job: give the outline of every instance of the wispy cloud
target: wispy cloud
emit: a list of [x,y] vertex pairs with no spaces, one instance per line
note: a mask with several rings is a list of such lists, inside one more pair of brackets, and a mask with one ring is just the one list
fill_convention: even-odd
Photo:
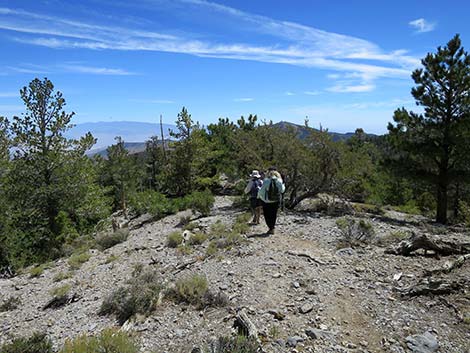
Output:
[[[0,29],[15,33],[10,39],[20,42],[52,48],[70,48],[96,50],[151,51],[181,53],[206,57],[256,61],[316,68],[357,75],[354,85],[373,88],[372,81],[382,77],[404,78],[409,76],[410,71],[419,65],[419,60],[401,50],[386,52],[372,42],[356,37],[329,32],[292,22],[276,20],[268,17],[252,14],[227,6],[203,0],[174,0],[186,6],[221,14],[230,19],[245,31],[267,34],[265,44],[223,42],[216,36],[212,39],[206,35],[202,41],[197,34],[183,34],[178,36],[157,31],[93,24],[10,8],[0,8]],[[131,74],[126,71],[110,70],[95,70],[95,74]]]
[[326,89],[331,92],[344,93],[354,93],[369,92],[374,90],[376,86],[372,84],[368,84],[348,85],[339,84]]
[[61,66],[67,71],[70,72],[90,74],[99,75],[116,75],[121,76],[134,75],[136,74],[122,69],[110,68],[100,67],[96,67],[80,65],[72,65],[66,64]]
[[249,102],[254,101],[254,98],[250,98],[247,97],[243,98],[235,98],[234,101],[237,102]]
[[306,95],[315,96],[321,94],[321,92],[316,90],[314,91],[304,91],[303,93]]
[[287,96],[294,96],[295,94],[295,93],[288,91],[286,91],[285,94]]
[[6,66],[6,73],[11,72],[17,73],[32,74],[40,74],[63,73],[78,73],[82,74],[103,75],[114,75],[121,76],[133,75],[137,74],[123,69],[117,68],[112,68],[89,66],[81,64],[70,63],[49,65],[45,66],[24,63],[17,66]]
[[430,22],[424,19],[424,18],[420,18],[409,22],[409,25],[414,28],[416,33],[422,33],[429,32],[433,31],[436,27],[436,23],[434,22]]

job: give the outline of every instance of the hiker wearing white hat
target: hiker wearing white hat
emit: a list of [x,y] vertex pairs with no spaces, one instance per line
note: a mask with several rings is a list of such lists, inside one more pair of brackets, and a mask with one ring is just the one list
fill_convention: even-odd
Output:
[[261,202],[258,198],[258,192],[261,188],[263,183],[261,176],[258,170],[253,170],[250,175],[250,179],[244,191],[245,193],[249,195],[250,199],[250,206],[253,216],[252,224],[260,224],[260,219],[261,211],[262,207]]

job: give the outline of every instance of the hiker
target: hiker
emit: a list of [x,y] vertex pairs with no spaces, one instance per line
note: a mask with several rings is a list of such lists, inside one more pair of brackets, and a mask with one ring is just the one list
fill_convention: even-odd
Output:
[[268,169],[267,178],[263,182],[262,186],[258,193],[258,197],[261,201],[265,220],[267,225],[269,229],[266,233],[271,235],[274,234],[278,208],[279,208],[285,188],[282,178],[279,172],[273,167]]
[[262,178],[258,170],[253,170],[250,176],[250,180],[247,185],[245,189],[245,194],[248,194],[250,198],[250,206],[253,216],[252,224],[259,224],[260,222],[261,208],[262,210],[261,202],[258,198],[258,193],[261,188],[263,183]]

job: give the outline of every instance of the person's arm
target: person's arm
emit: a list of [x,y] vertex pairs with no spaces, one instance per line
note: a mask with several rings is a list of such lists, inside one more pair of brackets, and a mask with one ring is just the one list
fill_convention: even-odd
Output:
[[277,180],[279,188],[280,188],[282,194],[284,193],[286,188],[285,189],[285,185],[282,180]]
[[269,184],[268,178],[267,180],[266,178],[263,182],[261,189],[258,192],[258,199],[263,200],[261,201],[266,202],[266,191]]
[[254,181],[250,179],[250,180],[245,188],[244,193],[246,194],[250,193],[253,182]]

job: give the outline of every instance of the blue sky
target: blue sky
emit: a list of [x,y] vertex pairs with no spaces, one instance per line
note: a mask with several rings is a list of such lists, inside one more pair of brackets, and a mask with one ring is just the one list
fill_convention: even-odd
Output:
[[413,84],[409,76],[423,56],[460,32],[464,47],[470,40],[468,18],[470,3],[463,1],[341,1],[337,0],[299,1],[252,0],[248,1],[162,0],[125,0],[41,1],[0,0],[0,114],[9,117],[20,114],[24,109],[18,93],[20,88],[36,77],[48,77],[63,94],[67,102],[66,109],[76,111],[75,123],[121,120],[155,122],[162,113],[166,123],[172,123],[183,106],[187,107],[194,119],[204,124],[215,122],[220,117],[238,118],[242,115],[257,114],[261,119],[302,123],[307,115],[313,127],[323,126],[338,132],[354,131],[357,126],[369,132],[384,133],[395,109],[402,106],[416,109],[410,93]]

